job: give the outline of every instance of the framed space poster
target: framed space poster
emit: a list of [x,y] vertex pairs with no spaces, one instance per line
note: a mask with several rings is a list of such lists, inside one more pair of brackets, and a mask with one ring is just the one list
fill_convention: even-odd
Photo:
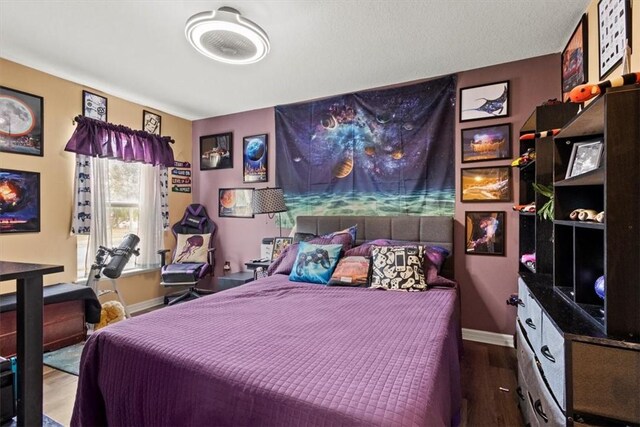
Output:
[[5,169],[0,169],[0,233],[35,232],[40,232],[40,174],[36,172],[24,171]]
[[147,132],[151,134],[160,135],[161,133],[161,116],[157,114],[150,112],[146,110],[143,110],[143,124],[142,129]]
[[463,88],[460,89],[459,103],[460,107],[460,122],[506,117],[509,115],[509,80],[495,83]]
[[266,133],[261,135],[249,136],[243,138],[243,182],[268,182],[268,138]]
[[496,212],[484,211],[471,212],[467,211],[465,214],[465,238],[466,244],[465,249],[465,253],[469,255],[492,255],[505,256],[505,211],[500,211]]
[[599,45],[599,72],[601,80],[605,78],[622,60],[624,56],[627,42],[631,48],[631,4],[630,0],[600,0],[598,4],[598,23]]
[[461,202],[510,202],[512,193],[511,188],[511,166],[499,166],[496,167],[461,168]]
[[87,91],[83,90],[83,115],[90,118],[105,122],[107,121],[107,98]]
[[498,125],[472,128],[461,130],[462,152],[462,163],[503,159],[507,159],[511,158],[511,125],[507,123]]
[[253,201],[253,188],[221,188],[219,191],[219,210],[218,208],[219,217],[227,217],[250,218],[254,217],[252,201]]
[[233,168],[233,136],[232,132],[203,136],[200,137],[200,170],[209,170]]
[[43,156],[43,97],[0,86],[0,151],[4,152],[39,156]]
[[569,92],[575,87],[588,81],[588,69],[587,65],[588,51],[588,47],[587,15],[583,14],[582,18],[576,27],[561,55],[561,80],[563,96],[563,101],[567,101],[569,97]]

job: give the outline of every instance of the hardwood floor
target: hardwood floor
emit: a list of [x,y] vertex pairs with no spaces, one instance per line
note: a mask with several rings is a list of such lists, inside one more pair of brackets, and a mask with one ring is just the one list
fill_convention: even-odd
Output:
[[[463,403],[466,413],[463,417],[463,426],[471,427],[480,426],[522,426],[523,422],[517,405],[516,382],[516,354],[514,349],[467,341],[463,341],[464,356],[461,367],[462,379]],[[77,386],[77,377],[45,366],[44,371],[44,410],[47,415],[65,426],[69,425]],[[501,387],[509,390],[501,391]]]

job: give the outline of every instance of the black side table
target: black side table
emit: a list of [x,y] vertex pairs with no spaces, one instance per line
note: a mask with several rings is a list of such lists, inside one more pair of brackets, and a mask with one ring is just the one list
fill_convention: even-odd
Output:
[[17,322],[17,373],[18,379],[17,426],[41,426],[43,421],[43,289],[43,275],[65,271],[63,266],[24,263],[0,261],[0,281],[17,280],[16,294],[17,298],[16,314]]
[[254,270],[259,267],[263,267],[266,270],[269,266],[271,263],[267,261],[268,262],[255,262],[249,261],[251,262],[246,262],[245,265],[248,270]]
[[215,288],[216,291],[221,291],[233,288],[244,284],[250,282],[254,280],[254,271],[248,271],[246,272],[242,272],[232,273],[225,276],[220,276],[216,278],[217,282],[217,286]]

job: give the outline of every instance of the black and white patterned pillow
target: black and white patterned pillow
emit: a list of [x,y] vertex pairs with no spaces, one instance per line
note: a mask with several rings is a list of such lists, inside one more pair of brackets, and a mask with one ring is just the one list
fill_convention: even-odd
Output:
[[427,283],[424,274],[423,266],[424,260],[424,247],[420,245],[404,247],[394,246],[375,246],[372,250],[371,273],[370,283],[372,288],[380,288],[389,290],[422,291],[427,289]]

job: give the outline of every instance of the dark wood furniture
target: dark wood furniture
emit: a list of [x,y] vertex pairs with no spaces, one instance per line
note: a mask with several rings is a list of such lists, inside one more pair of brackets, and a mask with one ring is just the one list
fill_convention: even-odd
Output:
[[43,275],[65,271],[63,266],[12,262],[0,261],[0,281],[16,280],[17,284],[17,373],[18,377],[17,420],[18,426],[42,426],[43,372],[42,364],[43,346]]
[[[518,393],[525,422],[534,425],[615,425],[640,424],[640,88],[636,86],[610,90],[595,100],[565,126],[554,139],[552,156],[555,209],[552,250],[553,268],[550,273],[520,271],[519,297],[517,329],[518,341]],[[600,139],[604,144],[604,162],[597,170],[565,179],[574,143]],[[604,224],[568,220],[568,214],[576,208],[589,208],[607,213]],[[594,282],[601,274],[606,276],[606,296],[603,302],[594,292]]]

